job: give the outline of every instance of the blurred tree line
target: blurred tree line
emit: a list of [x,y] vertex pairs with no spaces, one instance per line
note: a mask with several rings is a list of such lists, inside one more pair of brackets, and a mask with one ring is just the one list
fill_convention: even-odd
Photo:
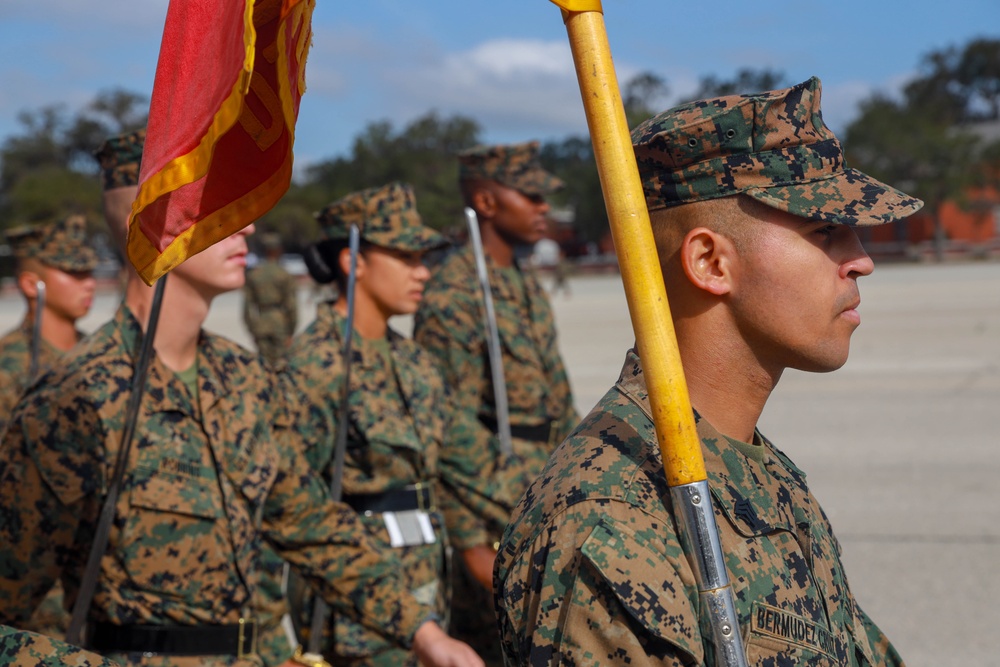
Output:
[[[848,150],[848,164],[924,199],[931,215],[945,199],[962,201],[969,186],[997,181],[1000,162],[1000,143],[973,130],[987,122],[1000,123],[1000,40],[976,39],[964,46],[929,53],[921,60],[919,72],[897,99],[878,93],[861,103],[858,117],[841,133]],[[433,111],[397,130],[389,121],[371,122],[354,140],[349,154],[308,166],[277,206],[258,222],[258,229],[280,232],[290,250],[299,250],[319,234],[313,214],[331,201],[355,190],[400,179],[414,185],[421,214],[430,225],[451,233],[461,228],[461,202],[457,187],[456,152],[482,142],[482,129],[474,119],[458,116],[443,118]],[[107,137],[145,126],[148,99],[124,90],[102,92],[82,110],[71,115],[61,105],[20,112],[21,133],[7,138],[0,147],[0,229],[28,222],[47,222],[72,213],[86,214],[95,234],[103,235],[97,165],[91,154]],[[546,167],[564,179],[568,186],[551,199],[553,204],[572,208],[580,242],[597,241],[607,233],[608,225],[589,136],[570,136],[542,144],[541,158]],[[621,91],[630,127],[665,108],[670,92],[666,79],[647,71],[625,82]],[[781,71],[741,69],[729,79],[706,75],[690,98],[756,92],[792,85]]]

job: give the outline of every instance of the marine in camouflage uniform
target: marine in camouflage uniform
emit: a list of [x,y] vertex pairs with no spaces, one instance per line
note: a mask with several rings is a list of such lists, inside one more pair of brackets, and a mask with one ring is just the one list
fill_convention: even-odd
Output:
[[[97,263],[97,254],[86,244],[84,219],[80,216],[71,216],[65,220],[47,225],[22,226],[8,231],[6,237],[18,266],[18,283],[29,303],[28,312],[20,326],[0,338],[0,433],[5,428],[7,421],[23,391],[33,378],[29,377],[36,308],[35,283],[39,279],[46,283],[49,295],[45,311],[58,311],[43,313],[43,330],[39,341],[36,377],[41,375],[55,364],[64,351],[48,340],[44,334],[46,319],[54,317],[65,323],[73,346],[84,335],[72,325],[76,320],[86,315],[93,297],[95,285],[91,275]],[[65,297],[53,292],[68,283],[71,288]],[[48,282],[43,279],[48,272],[59,273]],[[71,303],[64,304],[68,297]]]
[[[195,398],[182,378],[156,358],[151,365],[137,433],[90,614],[92,647],[127,665],[258,665],[249,638],[242,647],[250,653],[239,659],[234,641],[232,655],[147,658],[141,651],[120,652],[118,634],[145,636],[145,626],[227,626],[213,632],[235,632],[240,619],[252,620],[260,543],[265,539],[284,558],[312,575],[309,579],[345,612],[363,619],[369,627],[405,644],[427,617],[421,605],[402,594],[397,574],[367,538],[352,508],[330,502],[320,479],[303,472],[308,467],[281,432],[289,425],[273,380],[255,356],[226,340],[203,332],[199,340]],[[41,594],[59,577],[74,596],[118,448],[134,363],[141,340],[141,328],[125,305],[114,318],[68,357],[65,369],[26,395],[0,447],[0,503],[6,514],[0,534],[0,619],[15,626],[30,615]]]
[[[111,233],[119,247],[123,248],[126,241],[127,222],[133,201],[136,197],[140,165],[145,138],[145,129],[109,138],[94,154],[99,164],[103,189],[104,212]],[[260,546],[261,558],[256,589],[254,616],[258,627],[257,652],[268,666],[282,664],[295,649],[282,623],[288,612],[283,583],[287,564],[265,543]],[[131,264],[127,260],[124,264],[125,284],[125,299],[149,299],[152,289],[139,278]]]
[[0,625],[0,664],[10,667],[117,667],[117,663],[98,655],[47,636]]
[[[548,205],[543,197],[561,187],[563,183],[539,165],[537,141],[509,146],[478,147],[460,154],[460,182],[467,205],[477,210],[499,334],[513,442],[513,457],[501,457],[496,445],[497,416],[481,294],[472,246],[461,248],[443,260],[428,283],[424,301],[415,317],[414,339],[436,355],[447,382],[466,417],[465,422],[480,435],[467,441],[476,447],[465,456],[468,466],[454,472],[460,486],[460,498],[480,520],[452,531],[452,543],[461,553],[494,550],[511,511],[530,482],[537,476],[554,448],[579,421],[559,349],[551,307],[544,291],[533,272],[514,258],[515,247],[536,243],[546,231]],[[501,660],[488,588],[476,582],[464,559],[456,559],[453,613],[455,636],[469,641],[489,663],[496,664]],[[481,442],[493,442],[493,448],[474,445]]]
[[[97,263],[97,254],[86,243],[85,221],[82,216],[70,216],[64,220],[47,225],[28,225],[9,230],[6,235],[17,264],[17,282],[29,305],[25,319],[19,327],[0,338],[0,434],[5,430],[9,418],[26,387],[56,364],[64,352],[82,339],[84,334],[75,328],[75,322],[89,311],[95,289],[92,272]],[[23,628],[61,639],[69,623],[69,613],[64,609],[62,587],[56,584]],[[36,314],[38,306],[36,282],[40,280],[47,285],[36,359],[32,359]],[[35,377],[30,376],[34,366]]]
[[[322,481],[314,476],[289,442],[287,412],[276,382],[257,357],[230,342],[200,330],[214,296],[243,286],[247,227],[174,268],[164,294],[162,317],[135,437],[89,613],[88,645],[128,665],[263,665],[255,650],[258,573],[264,541],[300,570],[341,613],[352,614],[404,646],[414,645],[430,664],[440,664],[464,648],[448,638],[403,587],[349,506],[331,502]],[[18,624],[28,617],[52,582],[61,578],[71,598],[79,586],[121,436],[141,329],[135,313],[144,318],[151,305],[151,294],[129,290],[116,317],[74,350],[46,384],[33,386],[18,407],[0,450],[0,622]],[[468,659],[451,664],[477,665]]]
[[[671,289],[671,306],[707,469],[713,505],[749,665],[902,665],[897,652],[856,603],[844,572],[840,546],[821,507],[809,491],[804,473],[754,427],[770,390],[760,391],[764,376],[776,383],[785,367],[831,371],[846,361],[850,336],[858,322],[849,307],[857,301],[856,279],[873,269],[852,227],[903,219],[922,203],[843,165],[840,145],[820,119],[820,81],[813,79],[790,89],[695,102],[663,113],[636,127],[632,136],[665,278]],[[557,451],[514,513],[496,562],[496,601],[506,661],[511,665],[714,665],[715,653],[691,563],[681,544],[655,432],[640,358],[630,350],[619,380]],[[801,277],[797,299],[807,312],[804,316],[787,302],[767,302],[761,290],[786,290]],[[814,334],[803,342],[793,337],[809,326]],[[754,294],[754,308],[745,309],[748,293]],[[774,272],[756,278],[769,264]]]
[[243,318],[259,352],[270,365],[277,366],[285,359],[296,328],[298,315],[297,286],[295,279],[279,262],[282,252],[281,238],[275,234],[262,234],[261,241],[264,254],[263,260],[247,272],[246,282],[243,295],[244,299]]
[[[346,273],[341,266],[342,260],[349,269],[348,235],[351,224],[358,225],[364,247],[358,258],[350,374],[349,413],[343,486],[344,500],[356,510],[372,541],[388,552],[404,586],[442,622],[447,618],[445,568],[446,535],[442,507],[462,512],[448,485],[441,483],[440,461],[454,451],[447,434],[452,425],[451,399],[430,355],[412,341],[404,338],[387,326],[389,316],[411,314],[417,307],[420,292],[430,273],[421,261],[425,252],[446,243],[445,238],[422,224],[410,186],[394,183],[353,193],[327,206],[318,216],[326,238],[319,245],[325,267],[334,269],[317,278],[337,280],[340,299],[319,304],[316,319],[296,339],[284,374],[287,394],[301,397],[293,421],[307,460],[328,481],[332,480],[338,426],[345,379],[343,332],[347,316]],[[416,657],[348,616],[333,615],[324,653],[331,663],[339,665],[416,665]]]

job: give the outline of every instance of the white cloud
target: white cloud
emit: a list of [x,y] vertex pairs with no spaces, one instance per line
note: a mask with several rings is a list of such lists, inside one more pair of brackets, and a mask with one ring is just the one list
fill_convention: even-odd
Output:
[[382,73],[394,96],[410,115],[420,114],[429,109],[437,109],[443,113],[460,113],[478,119],[487,132],[509,133],[521,129],[525,135],[567,134],[585,131],[585,122],[569,46],[563,42],[532,40],[498,39],[482,43],[469,50],[426,59],[409,67],[387,69]]

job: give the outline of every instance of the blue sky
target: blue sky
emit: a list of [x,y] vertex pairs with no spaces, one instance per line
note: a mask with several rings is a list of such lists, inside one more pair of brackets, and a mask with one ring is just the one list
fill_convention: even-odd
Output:
[[[372,120],[389,120],[398,128],[433,109],[443,116],[459,113],[475,118],[483,126],[483,140],[501,142],[558,138],[587,132],[565,32],[558,8],[546,0],[431,0],[419,3],[399,0],[318,1],[313,24],[315,36],[307,67],[307,91],[301,106],[296,145],[297,166],[348,153],[353,138]],[[1000,0],[965,0],[949,3],[842,0],[838,2],[673,2],[669,0],[604,0],[605,19],[620,82],[647,70],[667,80],[671,94],[662,101],[662,109],[691,95],[701,75],[731,76],[741,67],[778,69],[794,83],[815,75],[824,80],[824,115],[836,132],[855,114],[857,102],[877,90],[891,94],[916,73],[921,56],[932,50],[963,45],[974,37],[1000,38]],[[0,141],[19,130],[17,112],[60,102],[73,111],[91,100],[98,91],[119,87],[147,95],[151,92],[167,0],[36,0],[0,3]]]

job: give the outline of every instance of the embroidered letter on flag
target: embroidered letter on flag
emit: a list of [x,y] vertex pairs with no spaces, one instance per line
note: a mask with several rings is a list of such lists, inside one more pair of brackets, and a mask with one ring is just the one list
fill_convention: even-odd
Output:
[[311,38],[311,18],[315,0],[170,0],[152,95],[137,195],[129,221],[128,254],[139,275],[149,284],[189,257],[249,225],[274,206],[287,189],[291,179],[295,122],[304,88],[305,62]]

